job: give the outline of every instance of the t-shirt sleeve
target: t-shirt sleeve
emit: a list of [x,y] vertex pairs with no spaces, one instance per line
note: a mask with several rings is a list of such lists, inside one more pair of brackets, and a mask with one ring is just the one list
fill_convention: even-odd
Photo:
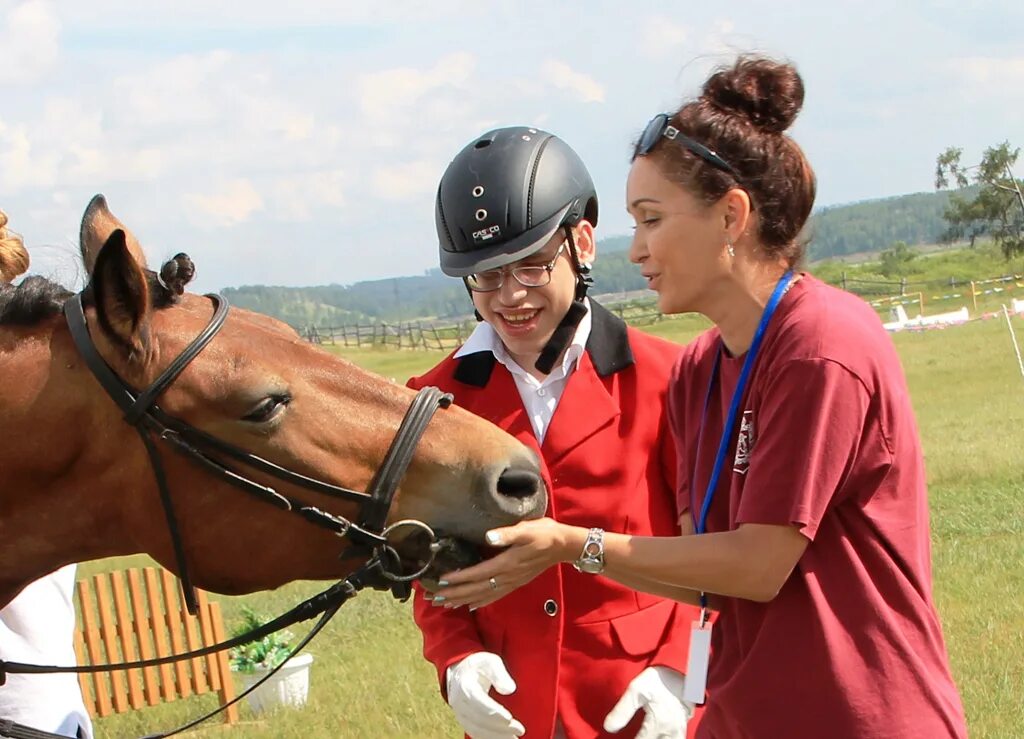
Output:
[[798,526],[803,535],[812,541],[821,521],[854,464],[864,432],[871,397],[863,382],[845,367],[831,359],[790,359],[766,384],[754,424],[755,432],[746,479],[736,518],[737,524],[750,523]]

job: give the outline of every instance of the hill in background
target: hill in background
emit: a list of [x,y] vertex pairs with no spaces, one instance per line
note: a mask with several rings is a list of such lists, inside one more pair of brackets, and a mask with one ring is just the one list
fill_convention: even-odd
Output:
[[[331,285],[301,288],[266,286],[247,286],[223,290],[230,303],[279,318],[296,327],[315,326],[334,326],[372,320],[395,321],[426,317],[446,318],[465,315],[471,306],[462,283],[445,276],[437,269],[423,275],[358,282],[351,285]],[[824,208],[811,215],[806,234],[810,241],[809,255],[812,262],[880,251],[900,240],[912,246],[939,242],[946,229],[942,214],[949,200],[949,192],[919,193]],[[626,254],[631,238],[628,234],[599,239],[593,293],[620,293],[644,288],[645,284]]]

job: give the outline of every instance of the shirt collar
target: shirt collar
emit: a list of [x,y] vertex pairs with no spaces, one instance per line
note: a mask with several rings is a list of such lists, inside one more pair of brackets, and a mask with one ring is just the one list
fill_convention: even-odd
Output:
[[[453,358],[458,359],[467,355],[482,352],[489,352],[513,373],[521,372],[526,373],[525,369],[520,367],[510,355],[494,328],[488,322],[480,322],[466,341],[456,352]],[[587,310],[577,327],[572,340],[563,355],[561,365],[561,376],[567,376],[572,370],[585,350],[592,326],[592,313],[588,299],[584,299]]]

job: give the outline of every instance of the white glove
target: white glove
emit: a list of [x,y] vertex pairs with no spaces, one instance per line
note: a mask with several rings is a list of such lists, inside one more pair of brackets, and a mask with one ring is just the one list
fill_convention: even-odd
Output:
[[686,735],[687,724],[694,712],[694,705],[682,699],[685,675],[662,665],[647,668],[631,681],[626,691],[604,720],[604,730],[610,733],[617,733],[629,723],[638,709],[643,708],[646,714],[636,739],[683,739]]
[[500,695],[508,695],[516,691],[516,685],[499,655],[488,652],[475,652],[448,668],[446,674],[448,701],[458,721],[468,735],[474,739],[510,739],[523,736],[525,728],[507,709],[488,695],[492,686]]

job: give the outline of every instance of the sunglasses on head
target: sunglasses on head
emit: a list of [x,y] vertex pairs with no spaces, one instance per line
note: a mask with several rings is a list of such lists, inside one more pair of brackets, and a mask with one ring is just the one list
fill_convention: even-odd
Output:
[[631,161],[652,151],[663,138],[672,140],[704,161],[717,169],[727,173],[739,180],[739,175],[732,166],[714,151],[682,133],[669,123],[671,116],[665,113],[660,113],[650,120],[637,142]]

